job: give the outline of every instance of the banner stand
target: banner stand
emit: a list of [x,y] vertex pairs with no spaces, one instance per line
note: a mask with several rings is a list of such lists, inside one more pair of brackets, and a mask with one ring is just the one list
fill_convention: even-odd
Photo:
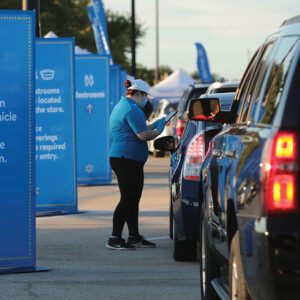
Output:
[[49,211],[45,212],[38,212],[36,213],[36,217],[47,217],[56,216],[71,215],[84,214],[88,212],[86,211],[69,212],[67,211]]
[[20,268],[4,269],[0,269],[0,277],[1,275],[16,274],[28,273],[43,272],[47,272],[52,270],[52,269],[41,267],[22,267],[24,268]]

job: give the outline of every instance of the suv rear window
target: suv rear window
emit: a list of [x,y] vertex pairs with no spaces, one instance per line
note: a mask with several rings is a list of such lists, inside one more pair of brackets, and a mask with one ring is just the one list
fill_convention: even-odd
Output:
[[178,103],[171,103],[167,105],[164,111],[164,114],[169,114],[171,112],[176,110],[178,105]]
[[201,87],[197,88],[190,88],[186,90],[185,91],[181,100],[179,103],[178,107],[178,111],[180,112],[184,112],[187,108],[189,100],[193,98],[197,98],[199,97],[206,92],[207,88],[208,87]]
[[236,92],[237,87],[220,87],[222,88],[218,88],[211,90],[210,94],[211,93],[223,93],[232,92]]

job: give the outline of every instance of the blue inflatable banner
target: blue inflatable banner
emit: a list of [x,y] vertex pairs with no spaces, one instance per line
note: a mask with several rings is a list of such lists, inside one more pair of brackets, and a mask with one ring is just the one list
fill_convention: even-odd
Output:
[[108,42],[108,36],[107,23],[106,16],[102,0],[92,0],[93,5],[94,7],[95,13],[100,22],[101,25],[104,33],[107,40]]
[[94,10],[95,17],[93,23],[97,25],[98,27],[98,31],[100,32],[102,40],[102,44],[103,44],[105,50],[105,54],[109,55],[110,56],[111,54],[109,46],[106,17],[103,5],[101,0],[92,0],[91,5],[90,5]]
[[112,178],[109,160],[109,115],[110,109],[109,100],[110,102],[109,93],[109,57],[96,55],[76,56],[76,101],[77,147],[77,183],[87,185],[110,183]]
[[114,107],[119,100],[120,100],[121,90],[121,66],[116,64],[112,65],[110,65],[110,113]]
[[37,183],[36,187],[37,201],[37,212],[42,213],[72,213],[77,212],[78,205],[77,200],[76,166],[75,117],[74,62],[74,38],[58,38],[56,39],[37,39],[36,46],[36,145]]
[[213,81],[212,74],[211,76],[209,64],[206,52],[204,46],[200,43],[195,43],[195,44],[197,51],[197,60],[198,74],[200,79],[202,83],[212,83]]
[[1,38],[0,57],[0,76],[1,80],[0,97],[0,186],[1,193],[0,202],[0,273],[7,271],[12,272],[18,272],[17,268],[27,272],[35,269],[36,261],[36,238],[35,215],[35,158],[34,137],[35,121],[34,108],[35,104],[34,89],[35,85],[34,78],[35,30],[35,17],[33,12],[0,10],[0,34]]
[[96,16],[95,11],[93,6],[90,5],[86,7],[86,8],[90,22],[94,35],[95,42],[97,50],[97,53],[102,55],[106,53],[104,47],[105,49],[103,42],[100,30],[99,22],[97,17]]

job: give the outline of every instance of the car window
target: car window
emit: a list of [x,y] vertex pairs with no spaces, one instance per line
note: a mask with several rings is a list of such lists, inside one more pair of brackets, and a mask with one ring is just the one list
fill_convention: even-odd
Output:
[[243,107],[241,112],[239,121],[240,123],[244,123],[250,120],[250,116],[248,114],[249,111],[251,111],[252,105],[254,101],[256,101],[262,88],[265,77],[267,72],[271,57],[271,54],[273,49],[274,43],[269,43],[265,48],[262,55],[259,63],[255,71],[255,73],[252,79],[243,101]]
[[223,93],[232,92],[236,92],[237,87],[220,87],[222,88],[217,88],[210,91],[210,93]]
[[176,110],[178,105],[178,103],[171,103],[167,105],[164,110],[164,114],[169,114],[171,112]]
[[285,85],[288,72],[296,49],[299,42],[299,38],[291,36],[289,37],[285,37],[281,40],[273,61],[269,78],[266,90],[263,96],[257,113],[258,123],[263,124],[270,124],[274,116],[282,95]]
[[201,88],[197,88],[192,91],[189,97],[190,99],[195,98],[199,98],[201,95],[205,94],[205,93],[207,89],[207,87],[203,87]]
[[190,87],[186,89],[183,94],[178,106],[178,111],[181,112],[185,110],[185,105],[187,101],[187,99],[189,95],[191,89]]
[[260,48],[258,48],[252,57],[243,75],[239,85],[235,93],[234,100],[232,103],[230,113],[230,117],[228,121],[230,124],[238,122],[239,116],[243,106],[243,103],[244,95],[246,92],[252,77],[252,75],[255,69],[255,67],[259,58],[260,50]]

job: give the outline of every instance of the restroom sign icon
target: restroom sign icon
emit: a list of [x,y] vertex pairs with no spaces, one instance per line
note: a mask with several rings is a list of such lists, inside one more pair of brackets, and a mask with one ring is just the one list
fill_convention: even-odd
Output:
[[93,75],[86,74],[84,77],[84,82],[86,87],[92,87],[94,84],[94,79]]

